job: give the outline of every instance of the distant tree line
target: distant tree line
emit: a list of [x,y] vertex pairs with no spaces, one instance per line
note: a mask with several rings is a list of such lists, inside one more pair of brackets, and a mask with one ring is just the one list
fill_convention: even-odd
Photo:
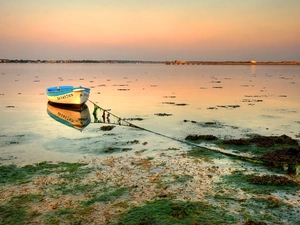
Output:
[[115,64],[120,63],[143,64],[143,63],[172,65],[300,65],[300,61],[282,61],[278,62],[270,61],[257,61],[253,60],[249,61],[181,61],[177,60],[173,61],[158,61],[130,60],[34,60],[14,59],[0,59],[0,63],[102,63]]
[[0,63],[136,63],[134,64],[143,63],[166,63],[163,61],[152,61],[134,60],[33,60],[15,59],[0,59]]

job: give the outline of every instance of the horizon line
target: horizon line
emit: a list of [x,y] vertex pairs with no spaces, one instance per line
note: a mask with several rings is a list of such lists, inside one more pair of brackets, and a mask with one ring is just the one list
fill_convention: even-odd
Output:
[[58,63],[108,63],[112,64],[117,63],[156,63],[161,64],[163,63],[167,65],[223,65],[300,65],[300,61],[262,61],[250,60],[244,61],[232,60],[220,61],[186,60],[188,61],[178,60],[171,61],[163,60],[139,60],[121,59],[123,60],[117,59],[113,59],[91,60],[87,59],[81,60],[71,60],[73,59],[64,60],[60,59],[56,60],[44,60],[36,59],[38,60],[26,59],[0,59],[0,63]]
[[115,61],[125,61],[144,62],[254,62],[252,63],[259,62],[300,62],[300,60],[279,60],[275,61],[271,60],[266,60],[258,61],[253,59],[251,60],[151,60],[131,59],[16,59],[0,58],[0,62],[7,61],[28,61],[35,62],[33,61],[40,62],[49,62],[49,61],[53,62],[57,61],[70,62],[82,62],[91,61],[96,62]]

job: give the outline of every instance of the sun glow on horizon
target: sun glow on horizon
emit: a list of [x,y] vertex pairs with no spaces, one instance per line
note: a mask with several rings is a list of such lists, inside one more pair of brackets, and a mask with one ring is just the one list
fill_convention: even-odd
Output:
[[[300,27],[300,22],[296,18],[300,10],[294,10],[286,17],[278,17],[279,10],[273,7],[266,11],[266,4],[257,5],[248,3],[240,3],[235,5],[218,1],[217,7],[212,3],[208,1],[201,2],[190,0],[184,4],[175,2],[161,3],[154,2],[141,4],[133,1],[108,3],[100,4],[96,1],[89,3],[83,3],[76,1],[72,3],[66,1],[60,4],[56,1],[50,4],[34,3],[30,0],[27,4],[23,2],[18,5],[6,2],[0,10],[0,19],[1,39],[0,50],[9,48],[1,43],[5,43],[11,46],[22,45],[25,50],[27,46],[37,43],[46,47],[51,45],[58,53],[62,46],[80,49],[96,47],[94,48],[135,48],[140,55],[145,54],[153,49],[160,51],[170,51],[169,55],[173,58],[177,58],[172,49],[182,52],[189,52],[195,55],[201,50],[215,52],[219,50],[234,51],[241,49],[247,50],[244,53],[255,48],[259,51],[266,46],[266,51],[272,47],[277,48],[286,46],[291,49],[300,46],[299,40],[300,32],[296,27]],[[286,4],[282,11],[287,13],[287,9],[293,9]],[[2,51],[0,58],[6,58]],[[18,52],[18,48],[10,50]]]

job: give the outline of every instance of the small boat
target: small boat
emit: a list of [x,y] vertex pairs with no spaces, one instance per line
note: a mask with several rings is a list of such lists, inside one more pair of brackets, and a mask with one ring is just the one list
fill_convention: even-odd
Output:
[[91,89],[80,86],[76,87],[72,86],[57,86],[53,87],[50,87],[46,89],[48,100],[53,103],[62,104],[79,105],[83,104],[88,100],[90,92],[90,90]]
[[76,110],[72,107],[68,108],[66,105],[58,104],[54,104],[49,101],[47,105],[47,112],[49,116],[58,122],[59,122],[65,125],[76,129],[81,131],[87,126],[88,126],[91,121],[91,118],[88,106],[86,104],[82,104],[80,108],[81,109]]

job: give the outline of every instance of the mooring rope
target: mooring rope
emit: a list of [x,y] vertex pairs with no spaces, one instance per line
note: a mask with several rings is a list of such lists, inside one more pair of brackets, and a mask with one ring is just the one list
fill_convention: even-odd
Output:
[[117,120],[114,124],[122,125],[126,125],[132,127],[152,133],[178,142],[199,148],[201,148],[212,151],[218,152],[225,155],[238,158],[242,160],[260,162],[260,160],[254,157],[244,155],[234,154],[236,153],[226,151],[220,148],[216,147],[201,146],[195,143],[190,142],[172,137],[155,131],[150,130],[146,128],[138,126],[130,122],[125,119],[120,118],[122,117],[117,116],[110,112],[110,110],[104,109],[94,102],[90,100],[89,100],[94,106],[93,114],[97,121],[97,110],[100,109],[103,113],[102,117],[103,119],[103,123],[111,123],[110,120],[110,116],[114,116]]

